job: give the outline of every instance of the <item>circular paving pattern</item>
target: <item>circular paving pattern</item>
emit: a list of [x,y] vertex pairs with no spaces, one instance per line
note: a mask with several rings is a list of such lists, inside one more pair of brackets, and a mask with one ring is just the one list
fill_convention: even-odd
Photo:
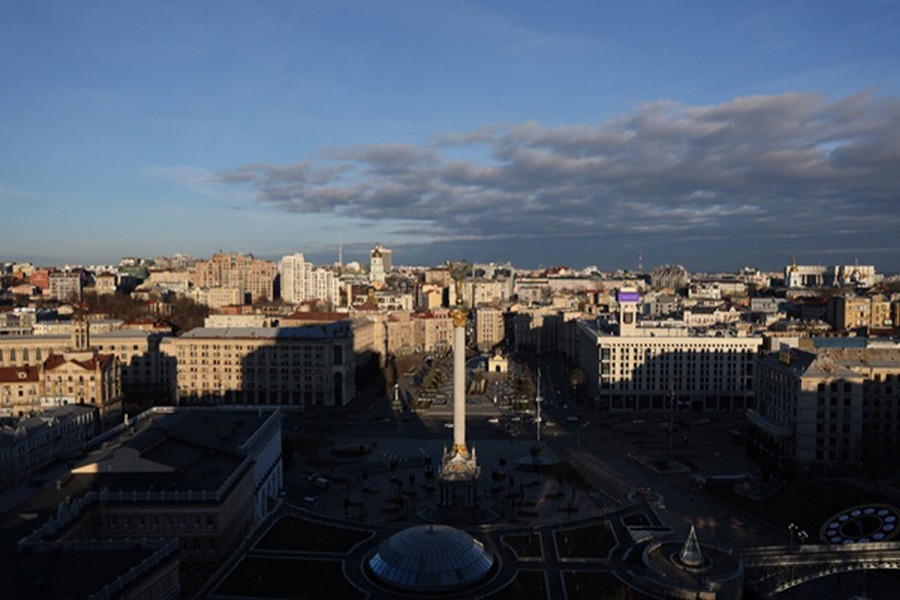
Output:
[[887,541],[896,537],[900,527],[900,511],[895,507],[883,504],[868,504],[854,507],[837,514],[827,520],[820,530],[820,539],[833,544],[845,544],[879,542]]

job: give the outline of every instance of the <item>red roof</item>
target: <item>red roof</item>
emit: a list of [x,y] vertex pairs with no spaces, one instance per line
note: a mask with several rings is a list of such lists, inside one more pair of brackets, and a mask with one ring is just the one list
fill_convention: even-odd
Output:
[[95,354],[92,359],[84,360],[67,360],[62,354],[52,354],[45,360],[44,365],[45,370],[53,370],[62,365],[69,363],[75,364],[86,370],[93,371],[97,370],[106,366],[115,356],[107,354]]
[[314,321],[318,322],[329,321],[338,321],[350,318],[348,314],[336,312],[325,312],[299,311],[301,312],[296,312],[285,318],[289,320],[306,321]]
[[21,366],[19,367],[0,367],[0,383],[33,382],[39,381],[39,368],[32,366]]

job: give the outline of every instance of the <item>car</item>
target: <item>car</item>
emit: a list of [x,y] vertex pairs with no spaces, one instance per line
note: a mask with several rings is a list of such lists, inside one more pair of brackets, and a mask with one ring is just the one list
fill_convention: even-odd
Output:
[[577,422],[579,421],[579,417],[576,415],[571,415],[566,417],[566,421],[569,422]]
[[544,426],[550,428],[548,427],[553,427],[555,426],[555,422],[551,421],[547,420],[549,421],[544,422]]
[[520,416],[514,416],[509,419],[511,423],[520,423],[522,419]]
[[454,427],[454,423],[452,422],[446,422],[442,425],[446,428],[449,429],[453,429]]
[[487,420],[488,423],[493,424],[498,424],[499,422],[499,418],[495,417],[489,417]]
[[304,502],[312,504],[317,502],[318,501],[318,497],[311,495],[307,495],[309,496],[304,496],[303,499]]

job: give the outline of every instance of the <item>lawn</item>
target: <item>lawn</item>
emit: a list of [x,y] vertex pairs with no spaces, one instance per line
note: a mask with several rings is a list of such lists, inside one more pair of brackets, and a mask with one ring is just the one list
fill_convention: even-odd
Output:
[[554,532],[557,547],[560,559],[573,558],[606,558],[611,550],[616,544],[616,539],[609,523],[605,521],[597,524],[579,528],[558,530]]
[[543,571],[523,570],[518,572],[513,581],[501,590],[492,595],[486,597],[490,600],[547,600],[547,591],[546,582]]
[[292,516],[286,516],[278,520],[256,545],[257,549],[273,550],[346,553],[355,545],[371,537],[371,532],[367,531],[337,527],[314,522]]
[[652,600],[653,597],[637,592],[623,583],[612,573],[604,572],[570,572],[564,574],[564,582],[568,600]]
[[503,542],[507,544],[516,553],[518,557],[538,558],[542,557],[540,534],[533,532],[531,533],[516,535],[508,535],[503,537]]
[[340,561],[245,557],[213,594],[219,596],[232,596],[262,598],[286,598],[300,600],[316,600],[322,598],[338,598],[352,600],[358,599],[363,600],[367,597],[344,579]]

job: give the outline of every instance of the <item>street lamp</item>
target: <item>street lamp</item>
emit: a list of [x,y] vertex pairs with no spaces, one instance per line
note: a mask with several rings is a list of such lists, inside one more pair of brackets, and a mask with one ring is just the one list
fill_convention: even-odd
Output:
[[800,532],[800,527],[793,523],[790,523],[787,528],[789,532],[789,552],[793,552],[794,536]]

